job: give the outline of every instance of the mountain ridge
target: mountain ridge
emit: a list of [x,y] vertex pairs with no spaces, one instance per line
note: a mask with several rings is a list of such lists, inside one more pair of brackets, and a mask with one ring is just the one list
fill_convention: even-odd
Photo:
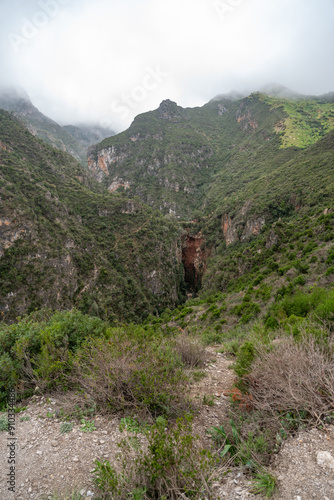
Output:
[[101,140],[114,134],[112,130],[94,124],[92,125],[62,126],[39,111],[32,103],[28,95],[23,89],[8,88],[6,89],[0,89],[0,108],[12,113],[24,123],[32,134],[39,137],[47,143],[52,146],[67,152],[73,156],[85,166],[87,163],[87,150],[89,146]]

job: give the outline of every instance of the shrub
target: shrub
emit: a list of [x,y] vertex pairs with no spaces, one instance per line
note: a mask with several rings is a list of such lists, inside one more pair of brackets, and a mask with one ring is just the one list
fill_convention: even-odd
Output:
[[190,339],[188,335],[182,334],[176,339],[175,344],[175,350],[178,356],[185,365],[192,368],[200,368],[205,366],[205,362],[208,357],[204,346],[197,341]]
[[278,328],[279,324],[276,318],[272,317],[273,316],[268,316],[265,322],[265,327],[269,329],[274,329]]
[[85,341],[89,337],[105,336],[108,324],[99,319],[90,317],[76,310],[68,312],[58,312],[53,315],[49,312],[42,311],[25,317],[15,324],[11,325],[2,324],[0,328],[0,366],[1,370],[0,395],[4,401],[9,388],[15,385],[19,385],[20,391],[33,390],[37,384],[42,391],[46,388],[52,389],[59,386],[64,388],[65,380],[65,374],[71,370],[71,360],[73,355]]
[[60,431],[62,435],[63,434],[71,432],[73,430],[74,424],[71,422],[63,422],[60,427]]
[[240,348],[237,354],[236,362],[233,368],[236,373],[239,377],[243,377],[250,371],[252,363],[255,357],[255,347],[253,343],[254,342],[246,341]]
[[[160,339],[154,340],[131,336],[129,332],[113,329],[109,339],[97,339],[86,345],[77,356],[75,362],[75,372],[72,378],[74,386],[80,387],[84,394],[102,410],[115,412],[120,411],[134,411],[154,417],[159,415],[176,416],[188,409],[190,404],[186,396],[186,386],[187,378],[183,371],[181,361],[173,349]],[[145,335],[142,331],[139,335]]]
[[168,428],[166,420],[159,418],[148,434],[148,442],[146,452],[142,449],[134,453],[131,442],[125,440],[121,443],[122,451],[121,471],[117,472],[108,462],[95,462],[95,482],[102,493],[104,499],[114,499],[125,500],[129,498],[155,498],[176,500],[180,498],[199,499],[205,496],[211,497],[211,489],[214,476],[212,472],[217,462],[211,453],[198,445],[198,438],[194,437],[191,431],[191,417],[178,419],[174,427]]
[[275,477],[270,472],[262,470],[257,473],[253,482],[252,492],[256,494],[263,494],[266,498],[270,498],[274,493],[277,488],[277,481]]
[[0,414],[0,432],[3,431],[8,431],[8,419],[7,414]]
[[281,339],[275,349],[269,352],[263,348],[259,348],[259,354],[253,363],[249,376],[250,385],[249,389],[255,409],[277,414],[277,412],[283,414],[291,412],[298,414],[305,412],[318,423],[320,418],[331,414],[334,404],[334,366],[333,362],[334,344],[332,339],[326,347],[319,344],[313,336],[304,336],[301,342],[296,343],[291,337]]

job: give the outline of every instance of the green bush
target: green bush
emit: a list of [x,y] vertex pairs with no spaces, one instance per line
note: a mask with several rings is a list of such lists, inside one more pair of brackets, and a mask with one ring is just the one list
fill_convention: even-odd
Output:
[[148,445],[145,451],[141,448],[135,452],[130,440],[121,442],[122,453],[121,457],[121,472],[117,472],[107,461],[103,462],[95,461],[95,483],[105,499],[113,499],[126,500],[130,498],[145,499],[168,499],[187,498],[196,500],[202,498],[204,492],[211,497],[211,490],[214,477],[212,473],[217,461],[209,451],[200,447],[198,438],[193,436],[190,416],[179,419],[173,427],[169,428],[166,420],[160,417],[152,427],[147,435],[148,439]]
[[4,414],[0,414],[0,432],[3,431],[8,431],[8,419],[7,414],[3,413]]
[[38,385],[42,389],[46,387],[50,389],[58,386],[63,387],[65,383],[65,375],[71,368],[71,361],[74,354],[88,338],[101,336],[106,334],[108,324],[99,319],[91,317],[74,310],[70,312],[57,312],[52,315],[48,314],[44,318],[42,313],[30,315],[20,319],[18,323],[11,325],[1,324],[0,329],[0,350],[1,354],[0,361],[1,374],[0,387],[1,401],[4,401],[9,388],[19,384],[20,379],[23,383],[23,389],[28,391]]
[[237,375],[241,378],[250,372],[252,363],[255,357],[256,352],[255,347],[253,342],[247,341],[240,348],[237,354],[236,361],[233,368]]

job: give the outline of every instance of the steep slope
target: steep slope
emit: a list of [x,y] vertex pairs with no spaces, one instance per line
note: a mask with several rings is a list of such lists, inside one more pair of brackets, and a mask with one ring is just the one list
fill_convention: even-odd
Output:
[[[166,213],[173,213],[183,220],[190,220],[199,213],[210,213],[217,208],[222,198],[236,195],[249,183],[271,173],[281,164],[293,159],[300,149],[314,143],[334,127],[334,107],[325,99],[295,98],[291,99],[255,93],[242,99],[237,95],[218,96],[201,108],[184,109],[171,101],[163,101],[157,110],[137,116],[128,130],[91,148],[88,157],[89,167],[96,179],[111,191],[126,190],[129,195],[137,195],[144,201]],[[275,93],[281,96],[283,91]]]
[[[61,127],[77,141],[82,145],[86,154],[89,147],[100,142],[104,139],[115,134],[110,129],[97,125],[78,124],[77,126],[72,125],[68,125]],[[85,156],[85,163],[87,160]]]
[[89,177],[86,171],[69,155],[46,145],[31,135],[16,118],[4,111],[0,111],[0,245],[0,310],[4,320],[11,321],[21,314],[46,306],[58,309],[77,307],[84,311],[111,319],[120,318],[139,318],[175,304],[180,296],[183,278],[181,263],[181,245],[179,228],[159,213],[123,195],[104,193]]
[[12,113],[24,123],[32,134],[40,138],[48,144],[52,146],[67,152],[73,156],[84,165],[87,165],[87,150],[89,146],[113,134],[112,130],[97,126],[79,126],[75,127],[70,125],[63,127],[40,112],[32,103],[27,94],[23,91],[17,91],[14,89],[8,89],[4,90],[0,90],[0,108]]

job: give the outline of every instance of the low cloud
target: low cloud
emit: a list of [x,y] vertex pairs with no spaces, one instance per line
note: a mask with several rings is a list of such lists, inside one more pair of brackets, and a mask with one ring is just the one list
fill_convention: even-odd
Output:
[[331,62],[334,45],[334,36],[331,24],[334,12],[334,3],[330,0],[274,0],[270,2],[263,0],[172,0],[131,0],[127,2],[103,0],[13,0],[0,3],[1,34],[0,43],[1,84],[16,84],[26,89],[36,106],[43,112],[62,124],[86,121],[104,122],[120,131],[128,126],[137,114],[157,107],[163,99],[169,98],[184,106],[202,105],[217,94],[235,90],[240,91],[257,89],[269,82],[277,82],[302,93],[319,94],[334,90],[334,69]]

